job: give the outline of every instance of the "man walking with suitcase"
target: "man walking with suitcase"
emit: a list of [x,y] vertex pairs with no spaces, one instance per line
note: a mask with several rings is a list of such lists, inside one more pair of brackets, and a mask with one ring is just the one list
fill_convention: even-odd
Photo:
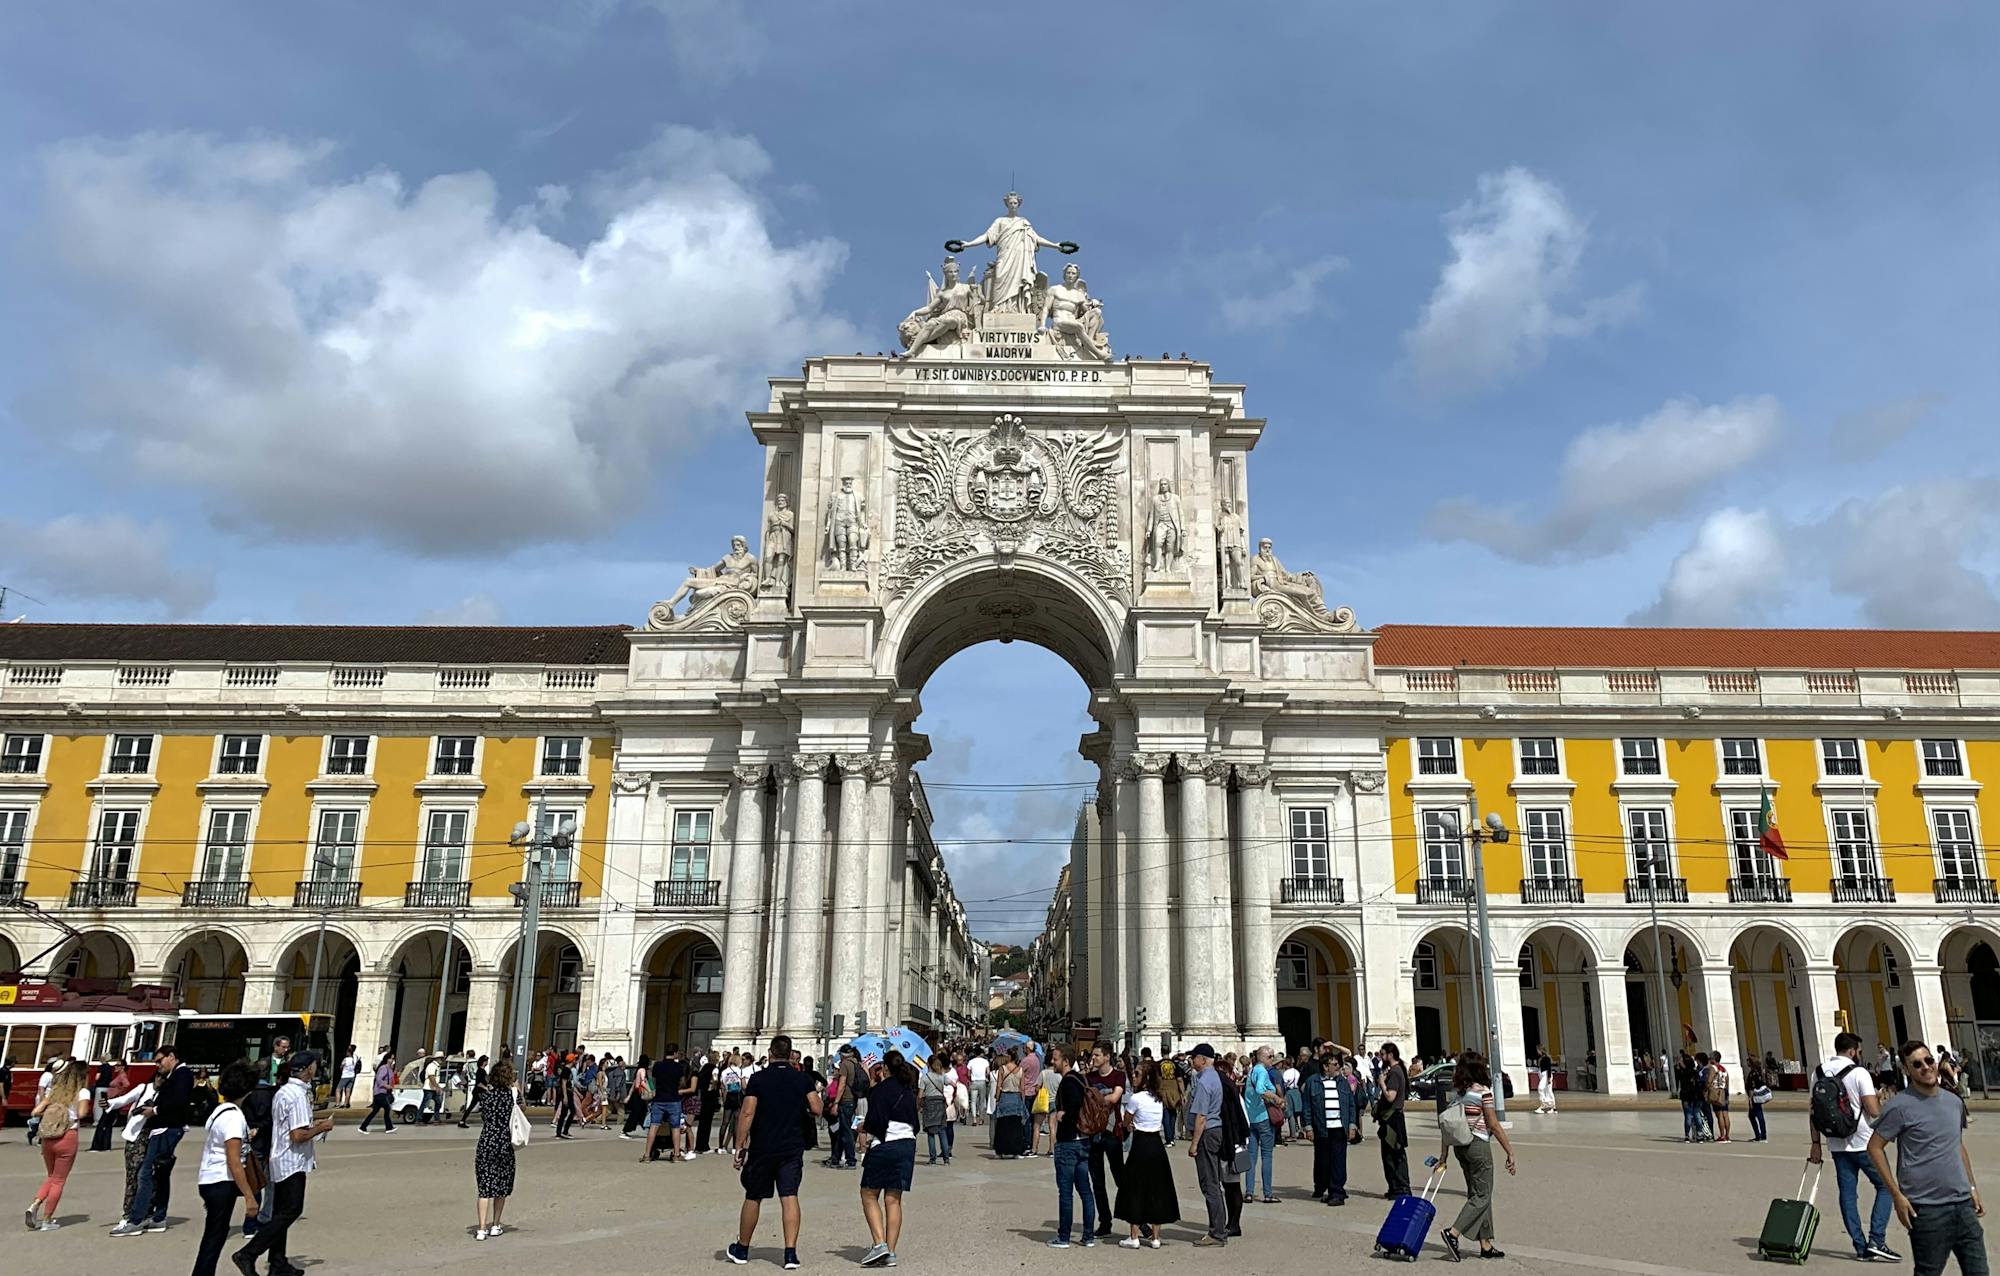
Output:
[[[1864,1261],[1900,1261],[1902,1256],[1886,1245],[1886,1229],[1893,1199],[1884,1177],[1869,1160],[1868,1149],[1874,1121],[1881,1111],[1872,1074],[1859,1061],[1862,1039],[1852,1032],[1840,1032],[1834,1040],[1834,1053],[1812,1073],[1811,1104],[1811,1142],[1807,1160],[1814,1165],[1822,1162],[1822,1140],[1833,1152],[1842,1217],[1858,1258]],[[1863,1232],[1858,1205],[1858,1179],[1865,1174],[1876,1191],[1868,1229]]]
[[[1925,1044],[1914,1041],[1901,1045],[1900,1056],[1907,1087],[1883,1106],[1868,1145],[1868,1156],[1877,1174],[1888,1182],[1897,1217],[1909,1231],[1915,1276],[1939,1276],[1948,1257],[1956,1256],[1963,1276],[1987,1276],[1988,1265],[1981,1223],[1983,1209],[1963,1135],[1967,1120],[1966,1105],[1959,1095],[1939,1085],[1939,1062]],[[1887,1161],[1886,1145],[1898,1142],[1898,1164],[1893,1176]]]

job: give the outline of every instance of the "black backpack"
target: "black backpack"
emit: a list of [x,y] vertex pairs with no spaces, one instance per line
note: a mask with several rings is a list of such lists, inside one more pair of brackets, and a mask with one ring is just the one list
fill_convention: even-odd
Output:
[[1850,1062],[1836,1074],[1828,1075],[1822,1066],[1815,1069],[1811,1095],[1810,1119],[1814,1128],[1827,1138],[1844,1139],[1851,1137],[1858,1128],[1860,1118],[1844,1082],[1844,1077],[1860,1065]]

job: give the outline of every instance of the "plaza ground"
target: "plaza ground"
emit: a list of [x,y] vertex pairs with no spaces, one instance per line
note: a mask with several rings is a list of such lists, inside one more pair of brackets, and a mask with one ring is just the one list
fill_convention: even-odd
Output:
[[[345,1117],[324,1148],[291,1253],[309,1272],[383,1276],[412,1271],[483,1273],[557,1268],[609,1275],[726,1268],[720,1252],[733,1233],[741,1193],[726,1158],[641,1166],[638,1144],[592,1130],[557,1144],[541,1119],[521,1162],[507,1221],[521,1229],[489,1242],[473,1242],[472,1135],[448,1126],[357,1136]],[[1680,1143],[1678,1113],[1580,1111],[1553,1117],[1513,1114],[1520,1173],[1497,1189],[1499,1241],[1512,1262],[1543,1272],[1609,1272],[1635,1276],[1766,1271],[1750,1248],[1770,1198],[1796,1189],[1806,1140],[1803,1114],[1773,1114],[1773,1143],[1691,1147]],[[1191,1249],[1194,1227],[1170,1226],[1162,1251],[1127,1252],[1107,1243],[1054,1255],[1044,1247],[1056,1214],[1052,1164],[1046,1159],[1002,1163],[989,1157],[982,1129],[966,1131],[951,1167],[918,1167],[899,1254],[901,1271],[954,1272],[1031,1269],[1273,1272],[1367,1260],[1385,1208],[1375,1142],[1354,1149],[1350,1204],[1334,1210],[1309,1201],[1310,1150],[1301,1144],[1277,1151],[1280,1204],[1246,1206],[1243,1236],[1218,1254]],[[25,1276],[87,1271],[102,1276],[183,1272],[192,1262],[200,1227],[191,1142],[178,1168],[170,1232],[115,1240],[108,1236],[123,1182],[118,1153],[82,1153],[61,1206],[62,1231],[12,1237],[0,1271]],[[852,1172],[824,1170],[809,1160],[803,1195],[805,1224],[800,1247],[806,1271],[846,1271],[867,1247]],[[16,1126],[0,1136],[0,1195],[11,1208],[24,1208],[40,1179],[40,1159]],[[1829,1165],[1817,1199],[1825,1214],[1813,1261],[1842,1268],[1850,1260]],[[1981,1106],[1969,1135],[1977,1170],[2000,1177],[2000,1112]],[[767,1206],[749,1271],[777,1270],[780,1242],[775,1205]],[[1173,1162],[1185,1220],[1202,1215],[1191,1164],[1178,1145]],[[1440,1211],[1448,1220],[1463,1198],[1455,1171],[1444,1188]],[[1891,1244],[1908,1249],[1893,1222]],[[1416,1161],[1432,1150],[1420,1136]]]

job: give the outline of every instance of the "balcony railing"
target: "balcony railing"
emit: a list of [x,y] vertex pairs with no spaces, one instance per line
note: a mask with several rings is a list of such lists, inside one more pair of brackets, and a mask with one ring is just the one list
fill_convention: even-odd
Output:
[[1847,877],[1835,878],[1831,885],[1831,894],[1833,902],[1869,903],[1894,903],[1896,898],[1893,884],[1886,879],[1872,877]]
[[135,907],[137,883],[130,880],[94,878],[84,878],[73,881],[69,895],[69,907],[81,908]]
[[[546,880],[541,883],[541,896],[540,907],[552,909],[577,908],[580,904],[580,882],[575,880]],[[527,896],[527,883],[518,883],[511,892],[514,906],[523,907]]]
[[0,881],[0,903],[17,903],[24,899],[25,883],[22,879]]
[[720,882],[715,880],[670,879],[654,881],[654,906],[665,908],[694,908],[719,906]]
[[1289,877],[1280,880],[1280,902],[1285,903],[1340,905],[1344,903],[1344,881],[1337,877]]
[[1416,884],[1416,895],[1418,904],[1435,903],[1463,903],[1472,899],[1473,891],[1472,883],[1466,878],[1439,877],[1419,879]]
[[1784,879],[1775,877],[1755,876],[1751,877],[1730,877],[1727,884],[1728,896],[1731,903],[1792,903],[1791,883]]
[[1679,877],[1646,877],[1625,879],[1625,896],[1628,903],[1656,902],[1661,903],[1688,903],[1687,879]]
[[1522,880],[1520,886],[1523,904],[1552,904],[1573,903],[1580,904],[1584,902],[1584,888],[1580,879],[1572,877],[1546,877]]
[[354,880],[320,879],[296,882],[293,907],[317,910],[326,910],[357,907],[360,899],[359,882]]
[[410,882],[406,885],[405,906],[409,908],[458,908],[468,906],[470,883],[465,881],[426,880]]
[[1994,879],[1970,877],[1934,878],[1934,892],[1937,903],[2000,903],[2000,892]]
[[243,907],[247,905],[249,885],[247,880],[192,880],[185,883],[182,901],[183,907]]

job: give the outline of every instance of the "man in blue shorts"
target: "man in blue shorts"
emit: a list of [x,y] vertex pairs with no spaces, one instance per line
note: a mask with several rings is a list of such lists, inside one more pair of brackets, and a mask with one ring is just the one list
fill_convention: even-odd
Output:
[[750,1242],[759,1221],[762,1202],[775,1194],[780,1200],[785,1248],[783,1268],[795,1271],[800,1265],[796,1247],[801,1223],[798,1190],[802,1181],[806,1113],[816,1119],[823,1115],[823,1105],[809,1075],[791,1064],[791,1038],[781,1035],[771,1040],[770,1064],[749,1078],[737,1117],[735,1161],[745,1193],[737,1240],[727,1247],[729,1261],[740,1266],[749,1262]]
[[[661,1059],[655,1062],[652,1069],[653,1093],[646,1119],[647,1137],[642,1163],[656,1161],[655,1141],[662,1127],[668,1131],[667,1157],[670,1164],[681,1159],[681,1146],[685,1141],[683,1105],[683,1091],[688,1072],[680,1056],[678,1043],[669,1043]],[[691,1152],[685,1159],[693,1160]]]

